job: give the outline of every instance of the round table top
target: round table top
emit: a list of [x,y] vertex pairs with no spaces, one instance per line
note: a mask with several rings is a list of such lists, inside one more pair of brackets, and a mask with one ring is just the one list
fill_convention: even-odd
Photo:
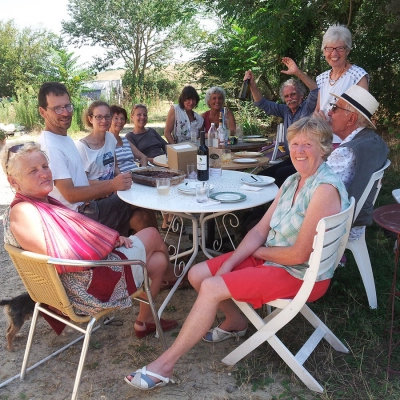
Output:
[[[229,170],[242,170],[250,168],[255,168],[261,166],[267,165],[269,162],[269,158],[263,156],[261,157],[247,157],[249,158],[253,158],[257,160],[256,162],[244,163],[239,161],[239,162],[231,160],[229,163],[222,163],[222,169]],[[164,167],[168,167],[168,163],[166,155],[161,155],[153,158],[153,163],[157,166]],[[241,160],[243,158],[235,157],[234,152],[232,154],[233,159]]]
[[392,204],[390,205],[382,206],[373,211],[372,215],[373,219],[379,226],[397,234],[400,234],[400,204]]
[[274,184],[261,187],[261,191],[249,191],[242,189],[243,183],[241,179],[250,176],[247,173],[236,171],[223,170],[221,176],[217,177],[211,177],[208,183],[213,184],[213,189],[210,193],[225,192],[234,192],[243,194],[247,197],[244,201],[224,203],[224,202],[214,204],[198,203],[195,195],[190,194],[186,194],[178,189],[179,185],[171,186],[169,194],[165,196],[159,195],[155,187],[133,183],[130,189],[125,191],[118,191],[118,196],[124,201],[133,205],[144,208],[169,212],[201,213],[227,212],[259,206],[273,200],[276,196],[278,192],[278,187]]

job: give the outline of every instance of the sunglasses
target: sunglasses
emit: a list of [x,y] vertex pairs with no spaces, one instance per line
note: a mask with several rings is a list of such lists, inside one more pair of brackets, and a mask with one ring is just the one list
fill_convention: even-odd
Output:
[[8,150],[6,162],[6,172],[8,168],[8,163],[10,158],[10,154],[13,153],[17,153],[20,149],[26,145],[33,145],[36,143],[32,141],[28,142],[18,144],[11,146]]

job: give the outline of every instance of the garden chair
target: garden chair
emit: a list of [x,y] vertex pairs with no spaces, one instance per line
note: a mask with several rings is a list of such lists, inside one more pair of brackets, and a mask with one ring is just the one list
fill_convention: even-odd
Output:
[[[19,380],[24,380],[39,311],[52,317],[70,327],[84,334],[84,339],[72,394],[72,400],[77,398],[82,373],[93,327],[97,321],[103,322],[103,317],[116,309],[106,309],[92,316],[77,315],[74,311],[56,270],[55,265],[85,266],[89,267],[133,264],[142,266],[144,274],[144,283],[131,297],[136,300],[145,302],[150,305],[159,336],[164,350],[167,348],[164,336],[151,294],[147,272],[146,264],[138,260],[98,261],[88,261],[59,259],[22,250],[13,246],[5,244],[5,248],[8,252],[30,296],[36,303],[30,328]],[[29,371],[74,343],[80,339],[73,341],[62,349],[43,359],[27,370]],[[137,297],[144,292],[148,295],[148,301]],[[87,323],[85,329],[77,324]]]
[[[323,393],[323,388],[304,367],[303,365],[321,340],[325,339],[335,350],[347,353],[348,349],[343,344],[306,304],[308,298],[319,275],[323,274],[327,269],[337,266],[345,248],[351,227],[354,208],[354,198],[351,198],[351,204],[346,210],[336,215],[324,218],[319,221],[313,243],[313,251],[310,256],[308,269],[305,275],[303,283],[299,291],[293,299],[278,299],[267,303],[267,305],[276,309],[263,319],[258,314],[248,303],[235,301],[239,308],[255,327],[258,331],[224,358],[222,362],[232,366],[264,342],[268,342],[278,354],[309,389]],[[315,329],[311,336],[294,356],[277,336],[277,332],[290,322],[300,312]]]
[[[365,231],[366,227],[364,225],[361,237],[357,240],[351,240],[351,237],[345,247],[352,252],[358,268],[366,291],[370,309],[377,309],[377,296],[372,268],[365,237]],[[390,166],[390,160],[387,160],[384,166],[379,170],[373,173],[356,206],[354,214],[353,222],[356,220],[367,199],[371,200],[373,205],[374,205],[382,185],[382,180],[385,170]]]

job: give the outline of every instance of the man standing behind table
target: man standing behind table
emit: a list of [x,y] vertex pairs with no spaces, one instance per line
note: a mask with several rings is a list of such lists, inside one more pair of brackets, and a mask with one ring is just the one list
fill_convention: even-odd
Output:
[[127,173],[118,175],[111,180],[97,181],[89,184],[79,153],[72,139],[66,134],[71,124],[73,109],[68,91],[63,84],[56,82],[47,82],[42,85],[38,93],[39,111],[45,122],[45,127],[39,138],[42,149],[47,154],[53,174],[54,188],[50,195],[70,208],[83,214],[90,218],[118,231],[122,235],[127,236],[130,231],[142,225],[137,223],[142,209],[132,210],[130,205],[121,200],[117,195],[116,191],[130,189],[132,182],[131,175]]
[[[281,62],[286,65],[288,69],[280,72],[289,75],[293,75],[300,79],[308,88],[310,92],[306,100],[304,98],[306,91],[303,85],[298,80],[290,79],[282,84],[280,88],[280,95],[285,104],[279,104],[268,100],[263,97],[255,82],[254,74],[250,70],[245,73],[244,80],[249,79],[250,89],[256,106],[266,112],[267,114],[277,116],[282,118],[284,122],[284,141],[286,154],[290,154],[286,137],[287,128],[292,124],[301,118],[310,115],[314,112],[317,103],[318,95],[318,88],[316,82],[298,68],[297,64],[290,57],[284,57]],[[287,159],[273,166],[266,168],[258,174],[275,177],[275,182],[279,188],[282,185],[286,178],[296,172],[290,159]]]
[[[339,147],[335,149],[327,159],[327,163],[343,181],[350,197],[354,197],[357,204],[373,173],[382,168],[386,162],[389,150],[385,142],[370,128],[377,129],[371,121],[372,116],[380,105],[369,92],[360,86],[354,84],[340,96],[330,93],[337,98],[336,103],[331,103],[331,107],[328,113],[328,119],[332,129],[342,141]],[[361,236],[363,227],[372,223],[373,202],[375,190],[372,190],[353,225],[350,235],[351,240],[357,240]],[[323,111],[318,111],[316,115],[325,118]]]

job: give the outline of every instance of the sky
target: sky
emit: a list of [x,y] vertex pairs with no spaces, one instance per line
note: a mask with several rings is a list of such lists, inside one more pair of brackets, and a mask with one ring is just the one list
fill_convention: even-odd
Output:
[[[4,21],[12,18],[16,24],[20,29],[27,27],[37,28],[41,27],[54,32],[61,36],[61,21],[70,19],[67,13],[67,6],[68,0],[0,0],[0,20]],[[92,61],[93,56],[103,53],[100,47],[83,46],[79,49],[71,46],[67,50],[74,52],[79,58],[78,63],[81,64]]]
[[[6,20],[13,19],[16,24],[19,28],[29,27],[36,28],[40,27],[52,31],[61,36],[61,20],[69,20],[69,16],[67,13],[67,6],[68,0],[0,0],[0,20]],[[96,46],[85,46],[78,48],[71,46],[67,49],[79,56],[78,64],[90,63],[94,56],[104,54],[103,48]],[[191,54],[183,51],[178,57],[182,60],[191,58]],[[203,21],[209,30],[213,24],[211,21]],[[123,67],[123,62],[118,62],[112,67],[119,68]]]

